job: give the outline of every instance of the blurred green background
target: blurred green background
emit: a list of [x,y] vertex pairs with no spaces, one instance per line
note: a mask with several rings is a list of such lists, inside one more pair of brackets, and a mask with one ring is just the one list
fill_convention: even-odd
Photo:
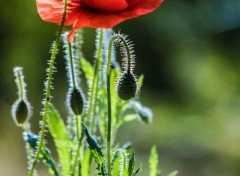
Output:
[[[148,126],[136,121],[121,127],[116,140],[121,144],[131,140],[135,149],[138,163],[142,162],[145,171],[141,174],[147,176],[148,167],[147,163],[150,147],[156,143],[158,149],[160,165],[164,175],[173,170],[179,170],[179,176],[240,176],[240,170],[240,56],[240,0],[166,0],[160,8],[151,14],[127,21],[115,27],[116,30],[120,29],[134,42],[137,58],[136,73],[145,75],[144,85],[141,94],[141,99],[144,105],[152,107],[154,114],[154,123]],[[38,132],[38,123],[40,116],[43,84],[50,45],[53,40],[57,25],[42,22],[37,13],[35,2],[24,0],[20,2],[15,0],[0,2],[0,58],[1,62],[0,79],[0,176],[27,176],[26,163],[26,158],[21,129],[15,126],[10,114],[11,105],[16,99],[16,88],[12,72],[13,66],[20,66],[24,67],[25,80],[28,85],[28,98],[34,108],[34,116],[31,120],[34,132]],[[55,75],[55,88],[53,92],[54,102],[63,115],[66,114],[64,103],[67,84],[64,67],[64,61],[60,54],[57,60],[58,71]],[[85,42],[84,47],[85,57],[92,61],[93,59],[95,30],[91,29],[84,29]],[[39,175],[46,175],[46,168],[40,166]]]

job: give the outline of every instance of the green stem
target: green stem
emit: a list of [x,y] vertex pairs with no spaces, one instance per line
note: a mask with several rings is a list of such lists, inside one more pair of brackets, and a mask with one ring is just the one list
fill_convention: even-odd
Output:
[[114,34],[111,38],[109,42],[108,48],[108,52],[107,69],[107,103],[108,112],[107,137],[107,153],[108,171],[108,176],[111,176],[111,138],[112,126],[111,128],[112,123],[112,119],[111,104],[111,83],[110,85],[111,77],[111,67],[112,49],[113,43],[115,39],[120,39],[123,43],[127,53],[128,63],[128,71],[130,71],[131,67],[131,54],[130,49],[127,42],[124,37],[120,34]]
[[100,31],[99,46],[97,52],[95,65],[94,74],[92,82],[91,93],[89,101],[87,116],[86,121],[87,126],[88,124],[89,123],[92,110],[93,105],[93,101],[95,93],[95,88],[97,81],[99,70],[100,61],[102,53],[103,39],[103,29],[100,29]]
[[23,89],[23,85],[21,77],[21,75],[18,70],[17,74],[17,78],[19,90],[19,96],[22,101],[24,96],[25,96],[24,93]]
[[127,64],[128,68],[127,66],[127,71],[130,72],[131,70],[131,52],[127,42],[123,35],[119,34],[116,34],[116,38],[118,38],[122,41],[127,53],[127,62],[128,62]]
[[[28,162],[28,167],[31,167],[31,161],[33,157],[33,153],[31,148],[28,142],[26,142],[26,146],[27,156],[28,161],[27,164]],[[29,124],[27,121],[24,125],[24,129],[23,127],[25,133],[29,133],[30,131]]]
[[115,38],[116,37],[112,37],[110,40],[108,48],[108,52],[107,69],[107,106],[108,110],[107,129],[107,153],[108,171],[108,176],[111,176],[111,120],[112,122],[111,115],[111,88],[110,84],[111,74],[111,67],[112,49],[113,42]]
[[[91,122],[90,131],[92,133],[94,133],[94,129],[96,121],[96,117],[97,109],[96,108],[98,101],[95,95],[95,101],[94,102],[95,106],[93,108],[93,117]],[[98,77],[96,81],[97,82],[95,92],[98,92],[99,88]]]
[[[71,168],[71,176],[75,175],[74,174],[74,172],[77,166],[78,160],[81,161],[81,157],[80,159],[81,156],[79,156],[80,154],[81,146],[81,142],[83,138],[81,127],[81,117],[82,116],[78,115],[76,117],[76,122],[77,134],[77,138],[78,144],[74,160],[73,164]],[[79,163],[80,165],[81,167],[81,163]],[[80,169],[79,172],[80,173],[81,173]],[[81,168],[80,166],[79,169]]]
[[42,147],[44,143],[44,136],[45,132],[47,115],[49,103],[49,99],[51,92],[51,88],[52,78],[53,74],[54,62],[56,58],[57,50],[61,37],[61,35],[64,24],[66,18],[67,6],[67,0],[64,0],[64,9],[62,18],[60,26],[56,37],[56,41],[50,58],[49,71],[47,80],[46,93],[44,101],[44,108],[43,115],[42,126],[40,134],[40,139],[35,157],[34,158],[32,165],[30,169],[29,176],[33,176],[35,168],[41,152]]
[[74,71],[75,69],[74,68],[74,62],[73,64],[74,60],[73,62],[72,50],[72,46],[70,42],[68,42],[68,49],[69,55],[70,59],[69,57],[70,62],[71,72],[72,84],[74,85],[72,85],[75,90],[76,86]]

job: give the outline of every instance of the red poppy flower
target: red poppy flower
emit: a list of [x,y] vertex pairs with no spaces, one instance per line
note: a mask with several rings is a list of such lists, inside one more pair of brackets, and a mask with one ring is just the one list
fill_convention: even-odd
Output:
[[[68,0],[67,13],[65,22],[65,26],[73,24],[73,27],[68,36],[71,43],[74,39],[74,31],[78,29],[83,27],[102,28],[111,28],[121,22],[128,19],[137,17],[138,16],[149,13],[153,11],[160,6],[163,0]],[[37,4],[38,12],[40,16],[44,21],[56,23],[60,24],[62,18],[63,10],[63,0],[37,0]]]

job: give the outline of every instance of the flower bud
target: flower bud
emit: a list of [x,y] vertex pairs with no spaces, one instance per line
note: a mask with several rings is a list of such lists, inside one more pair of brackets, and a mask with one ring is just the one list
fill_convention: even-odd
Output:
[[27,101],[26,100],[18,99],[14,104],[12,107],[12,115],[15,122],[18,126],[22,126],[27,120],[28,122],[28,120],[30,116],[30,112],[31,110],[29,105]]
[[74,89],[70,89],[68,93],[68,106],[70,106],[70,108],[75,115],[81,115],[83,111],[84,107],[84,103],[85,101],[84,96],[80,88],[72,88]]
[[136,96],[137,88],[137,81],[133,73],[129,71],[122,73],[119,80],[117,84],[117,92],[120,99],[127,101]]

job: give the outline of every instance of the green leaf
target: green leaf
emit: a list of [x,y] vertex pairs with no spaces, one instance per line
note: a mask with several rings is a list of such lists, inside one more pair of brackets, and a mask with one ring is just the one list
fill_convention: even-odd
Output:
[[70,149],[69,147],[70,141],[66,133],[66,128],[64,123],[59,113],[52,104],[49,104],[49,107],[47,117],[48,126],[51,134],[55,143],[57,152],[58,152],[60,164],[61,166],[63,175],[69,175],[70,171]]
[[137,83],[139,88],[141,88],[143,83],[144,77],[144,75],[141,75],[138,79],[138,83]]
[[151,150],[151,154],[149,160],[149,166],[150,172],[149,176],[158,176],[158,155],[156,151],[156,146],[153,146]]
[[124,112],[130,109],[134,110],[137,114],[139,119],[144,122],[144,123],[149,124],[152,122],[153,115],[151,109],[147,107],[145,107],[138,101],[132,100],[134,101],[130,101],[123,109],[123,113]]
[[86,149],[86,151],[84,153],[83,159],[81,163],[82,163],[82,169],[81,167],[82,174],[83,176],[86,175],[87,176],[89,174],[91,163],[90,165],[91,158],[90,160],[91,156],[91,152],[90,149]]
[[174,171],[169,174],[167,175],[170,176],[177,176],[178,172],[179,171]]
[[127,163],[128,165],[127,156],[128,155],[126,151],[127,150],[121,149],[117,149],[113,155],[112,160],[112,165],[113,171],[112,171],[114,176],[116,175],[117,176],[121,175],[122,176],[126,176],[124,175],[128,176],[128,168]]
[[[42,146],[40,153],[40,157],[43,163],[49,167],[49,172],[51,175],[58,176],[60,175],[57,167],[49,149],[44,145]],[[27,144],[28,143],[32,150],[36,152],[38,143],[39,142],[39,138],[38,136],[33,134],[29,132],[24,132],[23,134],[24,140]]]
[[83,124],[83,128],[86,135],[86,140],[89,146],[89,148],[91,152],[91,154],[95,161],[98,166],[97,167],[98,172],[99,170],[99,175],[105,176],[106,175],[105,170],[104,159],[102,151],[96,139],[90,134],[88,129],[84,123],[81,124]]
[[134,175],[135,160],[135,156],[134,153],[132,153],[131,158],[129,160],[128,171],[128,175],[130,176]]
[[113,156],[112,163],[112,172],[113,174],[111,175],[115,176],[119,176],[120,174],[121,161],[120,152],[118,149],[114,154]]
[[119,126],[126,122],[129,122],[134,120],[138,118],[139,117],[135,114],[130,114],[126,115],[120,119],[119,120],[118,124]]

